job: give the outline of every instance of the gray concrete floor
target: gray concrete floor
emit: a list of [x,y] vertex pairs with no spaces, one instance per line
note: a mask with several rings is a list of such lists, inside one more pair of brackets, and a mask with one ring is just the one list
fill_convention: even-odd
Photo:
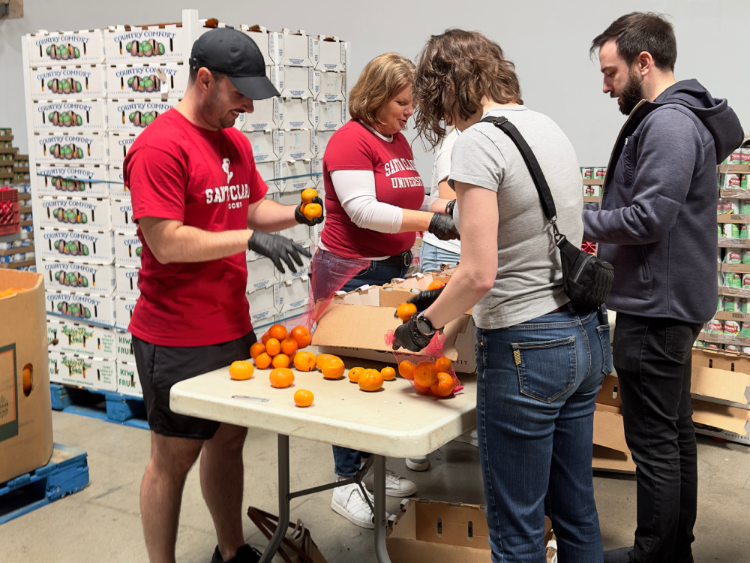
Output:
[[[70,414],[53,412],[54,441],[87,450],[91,483],[82,491],[0,526],[0,560],[17,563],[106,561],[110,563],[147,563],[139,513],[139,487],[149,453],[149,432]],[[750,563],[750,448],[733,444],[721,444],[699,437],[700,482],[699,517],[696,529],[695,562]],[[402,460],[389,460],[389,467],[417,482],[420,498],[483,503],[477,449],[467,444],[453,442],[431,455],[431,471],[417,474],[406,469]],[[373,563],[372,532],[358,528],[331,511],[329,491],[293,501],[293,518],[301,518],[313,532],[313,537],[330,563]],[[631,542],[635,523],[635,479],[601,474],[595,478],[596,496],[605,548],[621,547]],[[197,470],[191,471],[184,495],[177,550],[180,563],[208,563],[216,545],[211,519],[201,497]],[[276,438],[270,433],[251,430],[245,448],[245,503],[276,513]],[[333,478],[330,446],[314,442],[291,439],[292,490],[323,484]],[[244,532],[249,543],[262,548],[266,541],[246,517]],[[388,499],[388,511],[398,511],[399,499]]]

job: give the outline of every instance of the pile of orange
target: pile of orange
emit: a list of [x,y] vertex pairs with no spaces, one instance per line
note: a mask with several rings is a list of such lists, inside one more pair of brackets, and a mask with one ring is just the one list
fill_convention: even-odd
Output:
[[311,341],[311,336],[307,328],[298,326],[288,333],[286,327],[280,324],[275,324],[264,334],[260,342],[254,343],[250,349],[250,355],[259,369],[265,369],[272,367],[277,369],[289,367],[294,361],[300,350],[308,346]]
[[301,210],[307,219],[310,220],[321,217],[323,209],[321,205],[317,203],[313,203],[313,199],[318,197],[318,193],[315,189],[309,188],[302,191],[301,196],[302,203]]
[[25,291],[27,289],[25,288],[8,288],[4,290],[0,290],[0,299],[14,295],[19,292]]
[[399,373],[405,378],[411,380],[414,387],[419,394],[427,394],[430,392],[434,395],[440,397],[448,397],[453,393],[454,383],[452,376],[450,375],[451,361],[446,358],[440,358],[434,363],[426,361],[419,362],[416,366],[413,362],[406,360],[401,362],[398,367]]

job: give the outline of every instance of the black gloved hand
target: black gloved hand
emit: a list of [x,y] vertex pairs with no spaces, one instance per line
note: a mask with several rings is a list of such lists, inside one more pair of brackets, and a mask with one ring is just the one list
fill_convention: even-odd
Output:
[[[323,208],[323,214],[320,217],[312,219],[307,219],[304,214],[302,210],[303,203],[300,203],[295,210],[295,219],[298,223],[307,225],[308,226],[313,226],[321,223],[324,221],[325,213]],[[314,197],[311,203],[315,203],[319,204],[323,207],[323,200],[319,197]]]
[[286,264],[293,273],[297,273],[294,262],[303,267],[303,263],[300,254],[310,258],[311,254],[309,250],[287,238],[282,236],[255,230],[248,241],[248,249],[256,252],[271,259],[277,269],[282,273],[286,273],[282,265],[282,261]]
[[[408,300],[407,303],[411,303],[417,306],[417,312],[422,312],[432,305],[442,292],[445,287],[433,290],[425,290],[416,295]],[[394,318],[398,318],[398,314],[394,312]]]
[[435,213],[433,216],[429,226],[428,231],[433,234],[439,239],[444,241],[451,240],[460,239],[460,235],[451,216]]
[[434,335],[423,335],[416,326],[416,313],[410,320],[396,329],[395,334],[395,339],[392,345],[392,350],[397,350],[402,347],[413,352],[418,352],[425,348],[432,339]]
[[445,209],[445,214],[451,217],[453,216],[453,211],[457,201],[456,199],[452,199],[454,200],[450,200]]

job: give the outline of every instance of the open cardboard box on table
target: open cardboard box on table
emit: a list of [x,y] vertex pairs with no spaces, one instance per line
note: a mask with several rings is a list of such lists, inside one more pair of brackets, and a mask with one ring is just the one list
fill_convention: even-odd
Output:
[[597,396],[594,417],[593,439],[594,449],[592,464],[594,469],[601,470],[631,473],[635,471],[636,467],[625,439],[621,401],[617,376],[612,374],[605,377],[602,384],[602,388]]

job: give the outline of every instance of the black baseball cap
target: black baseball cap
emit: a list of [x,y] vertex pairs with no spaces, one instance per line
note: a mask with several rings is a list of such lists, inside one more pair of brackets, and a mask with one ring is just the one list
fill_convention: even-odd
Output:
[[191,69],[197,70],[204,67],[213,72],[224,74],[237,89],[246,97],[253,100],[261,100],[281,96],[278,91],[267,77],[263,55],[255,42],[241,31],[231,28],[216,28],[207,32],[197,39],[193,45],[189,62]]

